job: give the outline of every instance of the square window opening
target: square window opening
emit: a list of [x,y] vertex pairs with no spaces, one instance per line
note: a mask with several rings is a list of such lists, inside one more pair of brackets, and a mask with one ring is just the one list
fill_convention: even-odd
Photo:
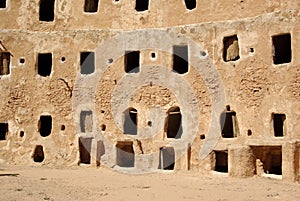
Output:
[[124,131],[124,134],[135,135],[137,135],[138,130],[137,127],[137,118],[138,114],[136,109],[132,108],[128,108],[124,113],[124,123],[123,127]]
[[54,14],[55,0],[40,0],[40,6],[39,15],[39,19],[40,21],[44,21],[49,22],[54,21]]
[[6,140],[7,135],[8,133],[8,123],[0,123],[0,140]]
[[128,73],[138,73],[140,70],[140,51],[126,51],[125,54],[124,64],[125,66],[125,72]]
[[226,62],[231,61],[235,61],[239,59],[240,58],[239,53],[239,46],[238,39],[237,35],[233,35],[233,36],[224,37],[223,42],[223,60]]
[[81,111],[80,116],[80,124],[81,132],[85,133],[88,132],[92,132],[93,128],[93,115],[92,111]]
[[272,36],[273,48],[273,63],[277,65],[277,64],[290,63],[291,61],[292,56],[291,43],[291,36],[288,32],[288,34],[284,34],[280,35]]
[[84,12],[89,12],[94,13],[98,11],[98,8],[99,0],[85,0],[84,8]]
[[192,10],[192,9],[196,8],[196,0],[184,0],[185,2],[186,7],[188,10]]
[[0,3],[0,8],[6,8],[7,4],[6,6],[7,3],[6,0],[1,0]]
[[273,124],[274,136],[277,137],[283,137],[285,134],[285,125],[286,115],[284,114],[278,114],[274,113],[272,114]]
[[52,117],[49,115],[41,115],[38,124],[38,131],[39,131],[41,136],[44,137],[46,137],[50,135],[52,130]]
[[184,74],[188,72],[189,68],[188,57],[188,46],[186,45],[176,45],[174,46],[173,47],[173,70],[178,73],[180,74]]
[[138,11],[139,12],[148,10],[149,2],[149,0],[136,0],[136,4],[135,8],[137,12]]
[[93,52],[81,52],[80,55],[80,64],[81,68],[80,73],[83,74],[90,74],[94,73],[95,69],[95,53]]
[[166,135],[167,133],[167,138],[171,138],[180,139],[183,133],[182,120],[182,115],[179,107],[172,107],[174,108],[170,108],[167,113],[167,117],[165,125]]
[[0,52],[0,75],[6,75],[10,74],[10,54],[11,56],[10,52]]
[[38,70],[38,74],[41,76],[45,77],[50,76],[52,69],[52,54],[50,53],[39,53],[38,56],[38,67],[37,65]]

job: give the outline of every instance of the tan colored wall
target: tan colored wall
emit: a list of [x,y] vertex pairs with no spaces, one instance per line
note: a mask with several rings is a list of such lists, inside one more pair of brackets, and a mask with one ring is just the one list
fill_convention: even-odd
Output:
[[[171,46],[184,43],[189,45],[189,55],[190,69],[188,73],[177,77],[187,82],[194,93],[195,101],[188,100],[183,104],[167,86],[149,85],[137,88],[130,102],[138,111],[139,131],[138,138],[142,144],[143,154],[137,153],[140,161],[139,168],[146,162],[151,169],[157,167],[158,148],[172,144],[179,152],[187,147],[193,137],[190,163],[186,155],[178,156],[175,170],[186,169],[189,162],[192,170],[209,172],[214,162],[210,155],[203,160],[199,159],[200,150],[204,143],[211,143],[207,140],[211,120],[216,118],[211,116],[213,91],[208,87],[216,80],[208,80],[199,73],[202,69],[211,68],[216,69],[220,76],[224,89],[225,97],[224,104],[229,105],[235,111],[238,125],[238,137],[227,139],[219,137],[216,149],[228,150],[230,146],[251,145],[282,145],[291,140],[300,138],[299,110],[300,66],[300,53],[298,44],[300,40],[299,1],[235,1],[197,1],[197,9],[187,12],[182,1],[162,2],[150,1],[149,11],[137,13],[134,8],[134,1],[125,0],[115,4],[110,0],[100,0],[99,12],[92,14],[83,13],[83,1],[69,1],[57,0],[55,6],[55,22],[38,22],[38,1],[10,1],[8,8],[0,11],[1,27],[0,40],[11,54],[10,75],[1,76],[0,85],[1,96],[0,109],[0,122],[9,122],[9,132],[6,141],[0,141],[1,156],[2,162],[17,164],[34,164],[31,157],[34,147],[39,144],[44,146],[45,158],[43,164],[56,166],[77,164],[78,158],[78,135],[94,137],[92,152],[96,153],[98,140],[103,140],[106,147],[106,153],[101,159],[105,165],[115,166],[115,146],[117,141],[137,139],[124,134],[115,122],[111,99],[115,89],[121,83],[124,76],[124,48],[140,50],[141,72],[146,72],[144,80],[158,79],[160,70],[156,71],[154,66],[163,66],[170,70],[172,66]],[[144,129],[150,119],[154,125],[163,126],[167,110],[173,106],[179,106],[182,111],[184,132],[183,139],[175,140],[166,139],[163,130],[159,130],[153,138],[143,139],[152,131]],[[291,33],[292,62],[274,66],[272,58],[272,36],[283,33]],[[103,71],[102,77],[79,75],[81,51],[96,51],[96,71]],[[238,36],[240,60],[231,62],[224,62],[222,57],[223,47],[223,38],[234,34]],[[124,45],[116,44],[112,47],[107,47],[105,53],[98,50],[103,42],[112,41],[119,35],[138,29],[147,33],[149,38],[129,41],[125,38]],[[38,53],[52,52],[52,74],[48,78],[37,75],[36,62]],[[93,133],[78,133],[80,111],[86,109],[93,110],[94,120]],[[271,116],[273,112],[286,114],[285,128],[286,136],[278,138],[274,137]],[[38,119],[41,114],[51,114],[53,118],[53,126],[51,136],[43,138],[38,132]],[[170,41],[166,40],[161,49],[152,46],[156,40],[162,40],[159,35],[160,31],[170,35]],[[197,118],[187,118],[192,108],[188,104],[198,108]],[[136,82],[130,80],[120,91],[135,86]],[[152,114],[151,108],[157,106],[162,108],[162,113]],[[178,82],[178,94],[183,94],[185,88]],[[104,69],[112,55],[117,55],[109,66]],[[152,51],[156,53],[157,60],[149,58]],[[19,58],[25,58],[25,64],[19,64]],[[197,125],[199,129],[195,131],[191,129],[192,125]],[[201,134],[206,134],[206,140],[199,139]],[[207,55],[202,58],[199,50],[204,51]],[[106,131],[99,129],[102,124],[106,125]],[[20,131],[26,132],[24,137],[19,136]],[[74,101],[81,104],[74,108]],[[234,170],[240,167],[230,164]],[[66,129],[62,132],[61,125],[65,125]],[[254,54],[250,53],[250,48],[254,48]],[[253,135],[247,135],[249,128]],[[60,61],[62,57],[66,58],[65,62]],[[134,144],[135,151],[140,149]]]

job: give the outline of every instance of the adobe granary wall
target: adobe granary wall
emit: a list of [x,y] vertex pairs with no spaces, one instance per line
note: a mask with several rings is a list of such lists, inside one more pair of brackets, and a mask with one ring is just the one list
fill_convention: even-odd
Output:
[[287,180],[299,182],[300,116],[300,61],[299,57],[300,23],[299,1],[208,1],[185,4],[183,0],[168,2],[146,1],[142,4],[133,0],[67,1],[60,0],[50,1],[28,0],[24,1],[5,0],[0,6],[1,29],[0,33],[1,65],[0,87],[1,91],[0,114],[0,158],[2,163],[56,166],[69,166],[87,164],[92,167],[102,165],[129,172],[140,172],[176,170],[200,171],[208,174],[214,171],[227,173],[231,176],[248,177],[255,175],[276,174]]

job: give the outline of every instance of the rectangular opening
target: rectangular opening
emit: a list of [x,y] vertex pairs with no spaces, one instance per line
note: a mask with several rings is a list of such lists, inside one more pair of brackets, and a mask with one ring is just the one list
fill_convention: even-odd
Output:
[[273,63],[276,64],[290,63],[291,61],[292,56],[291,43],[291,36],[289,32],[288,34],[284,34],[280,35],[272,36],[273,46]]
[[79,140],[79,149],[80,159],[80,163],[86,164],[90,164],[91,158],[91,153],[90,155],[91,151],[92,141],[93,138],[86,138],[80,137]]
[[98,10],[98,6],[99,0],[85,0],[84,8],[84,12],[97,12]]
[[196,0],[184,0],[185,2],[186,7],[188,10],[192,10],[192,9],[196,8]]
[[96,165],[99,166],[100,166],[101,157],[105,154],[105,149],[104,144],[102,140],[100,140],[97,142],[97,146],[96,161]]
[[134,167],[135,159],[135,155],[133,147],[133,143],[131,142],[118,142],[116,146],[117,152],[116,164],[121,167]]
[[182,124],[182,116],[179,107],[172,107],[174,108],[170,108],[167,113],[168,114],[167,119],[166,126],[167,138],[171,138],[180,139],[182,135],[183,131]]
[[284,133],[284,128],[286,116],[285,114],[279,114],[273,113],[272,116],[273,122],[274,136],[277,137],[283,137],[285,132]]
[[38,64],[37,69],[38,67],[38,73],[39,75],[44,77],[49,76],[50,76],[52,69],[52,54],[50,53],[39,53],[38,56]]
[[140,51],[126,51],[125,54],[124,64],[125,66],[125,72],[128,73],[137,73],[139,72],[140,64]]
[[0,52],[0,75],[6,75],[10,74],[10,67],[9,69],[10,63],[10,53],[8,52]]
[[240,58],[239,53],[239,48],[238,39],[237,35],[233,35],[233,36],[224,37],[223,42],[223,60],[226,62],[231,61],[235,61],[239,59]]
[[40,163],[44,161],[44,153],[43,146],[41,145],[37,145],[34,150],[33,157],[32,155],[34,162],[39,163]]
[[93,52],[81,52],[80,55],[80,61],[81,71],[80,69],[81,74],[92,74],[95,70],[95,53]]
[[54,12],[55,0],[40,0],[40,5],[39,16],[39,20],[42,21],[47,21],[47,22],[55,20],[54,19]]
[[159,163],[159,169],[168,170],[174,170],[175,164],[175,152],[173,147],[162,147],[164,148],[160,148]]
[[50,135],[51,134],[52,126],[52,117],[49,115],[41,115],[38,124],[38,131],[39,131],[41,136],[44,137],[46,137]]
[[228,151],[214,151],[215,155],[215,171],[219,172],[228,173]]
[[192,150],[191,149],[191,145],[189,142],[188,146],[187,157],[187,170],[190,170],[191,168],[191,156]]
[[136,0],[136,5],[135,7],[136,11],[140,11],[139,12],[148,10],[149,0]]
[[[237,133],[235,128],[236,126],[236,112],[232,111],[226,111],[228,112],[224,112],[221,117],[221,122],[223,123],[222,128],[222,137],[225,138],[232,138],[237,137]],[[224,120],[224,124],[223,122]]]
[[80,116],[80,122],[81,132],[85,133],[86,132],[92,132],[93,128],[93,115],[92,111],[81,111]]
[[176,45],[174,46],[173,47],[173,70],[178,73],[181,74],[187,73],[188,71],[188,46],[186,45]]
[[295,165],[296,173],[298,177],[298,178],[295,179],[299,182],[300,182],[300,146],[298,146],[298,147],[295,154],[295,163],[296,163]]
[[0,8],[6,8],[6,0],[0,0]]
[[133,108],[129,108],[129,109],[125,111],[124,116],[125,116],[124,123],[124,134],[137,135],[137,110]]
[[0,140],[6,140],[6,138],[8,131],[8,123],[0,123]]
[[263,173],[268,174],[282,175],[282,147],[280,146],[251,146],[251,148],[255,157],[256,173],[256,174],[260,174],[259,175]]

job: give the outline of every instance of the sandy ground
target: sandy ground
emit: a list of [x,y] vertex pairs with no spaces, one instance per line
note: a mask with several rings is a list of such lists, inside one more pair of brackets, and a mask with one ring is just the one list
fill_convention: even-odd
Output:
[[230,201],[234,200],[251,201],[273,200],[300,201],[300,184],[287,182],[276,179],[256,177],[245,179],[230,178],[225,175],[217,174],[209,176],[204,176],[199,173],[192,172],[166,173],[155,173],[138,175],[126,174],[103,168],[79,167],[60,169],[41,167],[26,167],[6,166],[0,165],[0,201],[13,200],[106,200],[116,201],[141,200],[145,201],[152,200],[166,201],[175,200],[186,201],[195,200]]

